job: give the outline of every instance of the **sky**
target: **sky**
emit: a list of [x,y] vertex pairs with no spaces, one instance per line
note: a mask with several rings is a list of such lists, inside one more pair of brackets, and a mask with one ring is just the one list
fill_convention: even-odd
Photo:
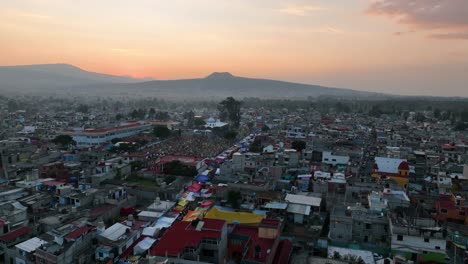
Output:
[[170,0],[16,0],[0,2],[0,65],[14,65],[60,63],[72,64],[86,70],[117,75],[163,79],[176,79],[202,77],[216,71],[226,71],[238,76],[273,79],[404,95],[468,96],[468,0]]

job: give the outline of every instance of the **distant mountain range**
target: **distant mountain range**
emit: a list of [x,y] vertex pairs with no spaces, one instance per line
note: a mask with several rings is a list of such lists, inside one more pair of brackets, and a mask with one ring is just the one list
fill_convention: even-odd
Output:
[[239,98],[252,97],[275,99],[303,99],[311,97],[327,96],[341,98],[367,98],[371,99],[388,97],[382,94],[345,89],[272,80],[237,77],[227,72],[215,72],[204,78],[173,80],[156,80],[138,79],[122,76],[116,76],[85,71],[72,65],[64,64],[45,64],[43,65],[9,66],[0,67],[0,91],[8,93],[67,96],[95,96],[128,97],[154,97],[166,99],[181,100],[194,99],[198,100],[207,99],[217,99],[232,96]]

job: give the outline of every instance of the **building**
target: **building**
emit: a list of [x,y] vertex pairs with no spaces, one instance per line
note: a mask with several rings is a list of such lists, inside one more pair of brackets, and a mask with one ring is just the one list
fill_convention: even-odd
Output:
[[387,178],[390,178],[396,181],[399,186],[406,189],[408,186],[410,172],[410,168],[408,163],[406,159],[401,159],[381,157],[376,157],[375,159],[374,170],[371,176],[378,178],[379,180]]
[[[280,241],[279,239],[282,227],[282,223],[280,221],[271,219],[263,219],[259,226],[257,227],[241,225],[233,225],[229,234],[228,251],[228,259],[235,261],[238,263],[283,263],[281,262],[274,262],[277,251]],[[283,252],[287,257],[291,253],[289,252]]]
[[462,195],[446,194],[440,194],[435,206],[437,211],[433,214],[435,219],[441,221],[447,221],[463,223],[468,226],[468,206],[466,203],[465,199]]
[[391,248],[392,252],[395,257],[395,263],[405,263],[402,261],[412,261],[415,263],[445,263],[446,253],[446,246],[447,242],[445,236],[443,228],[438,226],[434,220],[425,218],[415,218],[410,220],[409,218],[400,216],[393,212],[390,217]]
[[222,122],[219,120],[214,119],[214,118],[211,117],[206,120],[205,128],[220,128],[224,127],[228,125],[228,123]]
[[37,248],[35,253],[36,263],[58,264],[87,263],[92,261],[92,251],[91,247],[95,232],[95,227],[87,225],[78,226],[70,225],[65,225],[58,229],[54,230],[48,232],[48,235],[53,236],[53,240],[48,242]]
[[227,224],[225,220],[210,219],[206,218],[200,221],[196,220],[192,222],[178,221],[173,223],[171,227],[166,232],[150,249],[150,255],[156,256],[156,260],[163,261],[168,259],[170,263],[178,264],[191,263],[225,263],[227,244]]
[[381,211],[381,208],[386,206],[379,206],[379,211],[375,206],[371,209],[367,209],[358,204],[359,205],[346,207],[342,206],[335,206],[330,215],[330,224],[329,239],[331,245],[348,247],[352,244],[364,249],[383,254],[384,253],[388,253],[390,245],[390,238],[388,226],[388,219],[385,213]]
[[98,146],[106,142],[110,142],[112,139],[119,138],[125,138],[133,136],[141,133],[150,129],[152,125],[142,122],[136,122],[114,127],[107,128],[91,129],[83,129],[81,128],[73,130],[68,130],[61,132],[61,134],[70,135],[76,143],[78,147],[85,147]]
[[129,226],[120,223],[116,223],[103,231],[103,223],[99,223],[97,230],[99,245],[95,252],[95,259],[100,261],[113,260],[117,258],[122,254],[131,246],[137,241],[140,236],[140,230],[134,230]]
[[348,165],[350,158],[349,156],[345,155],[338,155],[329,151],[324,151],[322,154],[322,163],[328,164],[333,166],[342,165]]

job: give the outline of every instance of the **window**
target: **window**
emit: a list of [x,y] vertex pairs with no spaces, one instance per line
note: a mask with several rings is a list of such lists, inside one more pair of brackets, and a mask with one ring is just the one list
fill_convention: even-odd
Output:
[[459,215],[461,216],[465,216],[465,211],[463,209],[459,211]]
[[429,243],[429,238],[424,238],[424,242]]
[[403,241],[403,236],[401,235],[397,235],[397,240],[399,241]]
[[448,210],[447,212],[447,209],[441,209],[440,212],[446,214],[447,214]]
[[99,258],[103,258],[104,256],[102,252],[100,252],[98,253],[99,257]]
[[366,224],[366,229],[371,229],[371,224],[367,223]]
[[435,249],[440,250],[440,246],[435,246]]

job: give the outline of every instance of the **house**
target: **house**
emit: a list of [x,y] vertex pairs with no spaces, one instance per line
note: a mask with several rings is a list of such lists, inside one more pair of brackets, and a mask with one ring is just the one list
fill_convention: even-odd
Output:
[[406,159],[401,159],[381,157],[376,157],[374,166],[372,176],[377,178],[379,180],[386,178],[390,178],[396,181],[399,186],[406,189],[408,185],[410,173],[410,167]]
[[446,240],[445,233],[442,227],[439,227],[434,219],[422,218],[414,218],[410,219],[404,216],[406,215],[401,216],[393,212],[390,217],[391,250],[396,259],[395,263],[403,263],[401,260],[417,262],[434,263],[445,263],[446,253]]
[[76,225],[65,225],[55,230],[49,231],[47,234],[54,238],[51,240],[36,249],[35,255],[37,263],[60,264],[84,263],[88,263],[93,260],[91,257],[93,253],[91,247],[95,232],[95,227],[88,225],[74,226]]
[[206,120],[205,128],[220,128],[224,127],[228,125],[228,123],[222,122],[219,120],[214,119],[214,118],[211,117]]
[[463,223],[468,226],[468,204],[466,204],[466,199],[461,195],[463,194],[455,195],[451,193],[449,194],[440,194],[438,200],[435,205],[436,211],[433,216],[436,219],[440,221],[449,221]]
[[11,263],[12,259],[14,262],[12,263],[23,264],[32,264],[36,263],[35,253],[38,248],[47,243],[48,242],[37,237],[33,237],[16,245],[12,248],[7,250],[5,258],[7,260]]
[[225,263],[227,244],[227,236],[228,228],[225,220],[210,219],[206,218],[200,221],[196,220],[192,222],[178,221],[174,222],[168,229],[164,235],[150,249],[150,255],[156,257],[156,261],[163,261],[168,259],[170,263],[180,264],[185,263]]
[[287,194],[284,201],[288,202],[287,212],[293,215],[293,219],[294,223],[304,224],[304,218],[308,218],[312,212],[319,212],[322,198],[315,197],[313,193],[303,193],[301,194]]
[[345,155],[338,155],[335,153],[330,152],[332,151],[324,151],[322,154],[322,163],[328,164],[333,166],[342,165],[348,165],[350,158],[349,156]]
[[[264,263],[268,264],[273,263],[287,263],[292,248],[289,249],[289,252],[283,252],[286,257],[286,262],[274,262],[275,258],[280,242],[280,235],[282,228],[282,224],[280,221],[272,219],[263,219],[258,227],[239,225],[234,225],[230,227],[231,231],[228,236],[228,259],[242,263]],[[288,251],[288,248],[282,248],[282,250]]]
[[95,258],[100,261],[113,260],[125,252],[128,248],[134,244],[140,236],[140,230],[134,230],[129,226],[120,223],[116,223],[106,229],[104,229],[103,223],[99,223],[97,230],[97,237],[99,242],[99,246],[95,252]]
[[367,209],[359,204],[352,206],[335,206],[330,215],[330,225],[329,238],[331,245],[342,245],[343,243],[349,245],[353,243],[359,243],[361,248],[370,250],[381,253],[388,253],[388,251],[390,244],[388,224],[388,219],[386,215],[381,209],[386,207],[385,203],[376,207],[375,203],[371,209]]

